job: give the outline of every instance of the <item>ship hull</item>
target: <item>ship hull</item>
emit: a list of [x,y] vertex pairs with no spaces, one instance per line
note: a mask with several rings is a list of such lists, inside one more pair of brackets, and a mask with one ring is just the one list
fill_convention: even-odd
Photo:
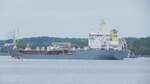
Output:
[[108,50],[98,50],[100,49],[96,50],[94,50],[90,49],[92,50],[78,51],[70,53],[56,54],[27,54],[21,53],[15,50],[11,50],[11,52],[9,52],[12,57],[20,59],[85,59],[89,60],[87,59],[91,60],[89,59],[94,60],[121,60],[128,57],[128,52],[126,51]]

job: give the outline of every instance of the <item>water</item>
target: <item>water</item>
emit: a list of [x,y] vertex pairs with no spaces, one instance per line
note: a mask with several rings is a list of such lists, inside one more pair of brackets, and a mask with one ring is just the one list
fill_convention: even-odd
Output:
[[0,56],[0,84],[150,84],[150,66],[149,68],[150,62],[150,58],[142,58],[119,60],[28,60],[19,60],[13,59],[8,56]]

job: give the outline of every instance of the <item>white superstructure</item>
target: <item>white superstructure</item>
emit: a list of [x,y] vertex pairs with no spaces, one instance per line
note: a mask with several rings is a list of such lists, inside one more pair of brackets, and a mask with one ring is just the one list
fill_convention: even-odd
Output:
[[108,49],[106,50],[112,49],[117,50],[121,50],[125,47],[124,44],[125,43],[127,43],[123,41],[126,41],[119,38],[118,37],[118,33],[117,35],[118,31],[114,29],[108,32],[109,31],[105,31],[106,25],[104,21],[103,20],[100,26],[101,26],[101,31],[100,32],[92,33],[89,34],[88,44],[90,48],[95,49]]
[[105,46],[109,44],[108,41],[110,38],[109,34],[107,34],[105,35],[99,32],[95,33],[90,33],[89,36],[89,41],[88,39],[89,47],[92,48],[105,48],[108,46]]

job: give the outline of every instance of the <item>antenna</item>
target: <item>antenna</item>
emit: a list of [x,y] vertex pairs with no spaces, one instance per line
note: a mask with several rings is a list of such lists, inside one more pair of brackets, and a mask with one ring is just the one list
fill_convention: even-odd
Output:
[[17,30],[12,33],[14,33],[13,38],[13,43],[14,47],[12,47],[16,49],[17,48],[17,44],[19,41],[17,38],[17,37],[19,33],[19,29],[17,29]]
[[14,33],[13,38],[13,48],[16,49],[17,47],[17,43],[16,36],[16,32],[14,30],[13,35]]

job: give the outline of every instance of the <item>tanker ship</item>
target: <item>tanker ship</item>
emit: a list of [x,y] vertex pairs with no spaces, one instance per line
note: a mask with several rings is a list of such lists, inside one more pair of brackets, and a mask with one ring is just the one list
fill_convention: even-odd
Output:
[[102,60],[121,60],[125,58],[129,57],[130,50],[128,49],[126,40],[124,39],[126,38],[119,37],[118,32],[116,29],[113,29],[109,31],[105,31],[106,27],[106,25],[104,21],[102,21],[100,25],[100,29],[101,29],[99,32],[89,33],[88,42],[88,46],[87,46],[83,48],[77,48],[73,47],[71,43],[67,42],[55,42],[50,44],[49,46],[45,47],[38,47],[34,49],[31,49],[29,44],[27,44],[26,48],[22,49],[21,49],[16,46],[16,42],[14,40],[13,46],[8,49],[10,56],[14,58],[21,59],[85,59]]

